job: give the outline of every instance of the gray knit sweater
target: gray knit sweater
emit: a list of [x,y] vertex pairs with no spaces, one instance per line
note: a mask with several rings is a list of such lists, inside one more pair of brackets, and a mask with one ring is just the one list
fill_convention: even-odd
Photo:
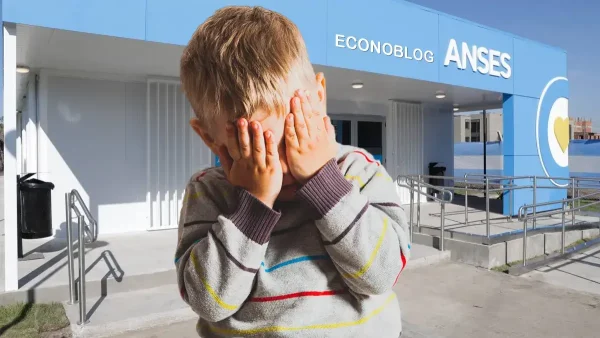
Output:
[[235,188],[226,181],[221,168],[211,168],[193,176],[187,187],[181,215],[175,262],[181,296],[199,316],[197,329],[200,337],[398,337],[402,329],[399,305],[392,289],[410,256],[406,217],[400,205],[395,185],[383,166],[364,150],[341,145],[337,159],[329,162],[299,190],[297,202],[278,203],[271,209],[242,189]]

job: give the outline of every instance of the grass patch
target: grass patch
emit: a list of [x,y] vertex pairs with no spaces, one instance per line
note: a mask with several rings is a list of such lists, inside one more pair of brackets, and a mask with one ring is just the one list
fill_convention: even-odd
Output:
[[517,261],[516,261],[505,264],[501,266],[495,267],[490,270],[503,273],[508,273],[509,269],[514,266],[518,265],[522,265],[523,261],[521,260]]
[[30,304],[18,303],[0,307],[0,337],[13,338],[38,338],[44,333],[57,331],[67,327],[70,324],[66,315],[63,307],[60,303],[40,304]]
[[599,202],[596,200],[581,200],[582,210],[581,208],[582,211],[593,212],[600,212],[600,204],[590,205],[592,206],[586,206],[586,204],[594,203],[595,202]]

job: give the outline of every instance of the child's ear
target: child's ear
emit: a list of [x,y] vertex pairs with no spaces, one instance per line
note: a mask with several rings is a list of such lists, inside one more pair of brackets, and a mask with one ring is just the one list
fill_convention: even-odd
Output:
[[208,131],[206,127],[201,124],[200,120],[194,117],[190,119],[190,125],[195,132],[199,135],[206,145],[210,148],[213,153],[217,154],[219,149],[218,145],[217,145],[216,141]]
[[324,74],[320,72],[316,74],[317,91],[319,99],[320,102],[325,103],[326,101],[326,80]]

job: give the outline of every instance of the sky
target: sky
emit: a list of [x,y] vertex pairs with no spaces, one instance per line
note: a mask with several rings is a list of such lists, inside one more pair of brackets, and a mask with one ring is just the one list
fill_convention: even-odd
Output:
[[566,50],[568,63],[568,75],[570,88],[569,107],[569,116],[574,117],[580,117],[591,118],[596,121],[595,128],[600,127],[600,105],[594,103],[594,99],[600,98],[600,0],[504,0],[498,1],[486,0],[410,0],[411,2],[523,37]]

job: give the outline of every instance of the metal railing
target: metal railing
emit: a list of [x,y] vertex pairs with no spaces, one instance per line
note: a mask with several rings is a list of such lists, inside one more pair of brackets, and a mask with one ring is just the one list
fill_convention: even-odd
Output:
[[[485,235],[489,239],[491,235],[490,202],[490,194],[496,193],[503,194],[507,194],[509,198],[509,215],[505,216],[509,222],[513,222],[514,208],[514,192],[518,190],[532,190],[532,205],[537,205],[537,195],[539,190],[548,190],[557,189],[571,191],[571,196],[574,197],[578,196],[580,190],[587,189],[600,189],[600,178],[568,177],[570,178],[558,177],[516,176],[486,175],[481,174],[466,174],[462,177],[450,176],[413,175],[400,176],[420,183],[422,186],[424,179],[440,179],[446,181],[453,181],[455,184],[441,186],[444,190],[454,191],[459,190],[464,191],[464,205],[465,225],[469,225],[469,193],[474,192],[483,192],[485,199],[485,220],[486,228]],[[565,182],[567,183],[559,186],[555,185],[540,185],[539,181],[548,181],[553,180],[556,182]],[[533,228],[537,228],[537,206],[532,209],[534,216],[532,220]],[[528,180],[532,183],[524,185],[514,183],[520,180]],[[570,203],[580,203],[581,199],[577,199]],[[464,187],[456,186],[457,183],[463,183]],[[593,182],[596,185],[589,185]]]
[[[96,241],[98,232],[97,229],[97,222],[94,218],[78,192],[74,188],[72,191],[65,194],[66,225],[67,237],[68,268],[69,286],[69,295],[70,299],[69,304],[74,304],[79,301],[79,311],[80,319],[78,325],[85,325],[87,322],[86,297],[86,289],[85,276],[86,272],[85,261],[85,243],[91,243]],[[78,296],[75,291],[74,260],[73,250],[72,225],[73,211],[75,212],[78,222],[78,237],[79,281]],[[84,214],[78,209],[77,203],[82,209]],[[89,227],[85,221],[86,217],[89,222]]]
[[[453,201],[453,192],[433,185],[422,182],[420,178],[417,180],[415,188],[415,180],[409,176],[399,176],[397,182],[398,186],[409,189],[410,193],[410,206],[409,217],[410,233],[409,233],[411,244],[413,240],[414,226],[414,207],[415,193],[417,193],[417,227],[420,228],[420,207],[421,195],[429,198],[440,203],[440,213],[441,217],[440,222],[440,242],[439,247],[440,251],[444,251],[445,227],[445,204]],[[427,189],[437,190],[438,194],[432,195],[422,191],[422,188],[429,188]],[[442,198],[438,197],[440,192]],[[400,182],[407,182],[405,184]]]
[[[575,225],[575,211],[577,211],[587,207],[600,204],[600,200],[586,204],[582,207],[580,201],[593,198],[600,198],[600,191],[593,193],[573,198],[552,201],[543,203],[524,205],[520,207],[518,213],[519,221],[523,221],[523,255],[522,260],[525,267],[527,263],[527,229],[528,220],[533,220],[537,217],[551,216],[561,214],[561,254],[565,254],[565,241],[566,223],[565,219],[567,213],[571,213],[572,219],[572,225]],[[539,213],[533,213],[529,214],[526,210],[530,209],[534,211],[537,208],[548,206],[558,205],[561,204],[561,208],[557,210],[552,210]],[[567,206],[570,202],[571,208],[567,209]],[[576,208],[575,203],[576,201],[578,205]]]

